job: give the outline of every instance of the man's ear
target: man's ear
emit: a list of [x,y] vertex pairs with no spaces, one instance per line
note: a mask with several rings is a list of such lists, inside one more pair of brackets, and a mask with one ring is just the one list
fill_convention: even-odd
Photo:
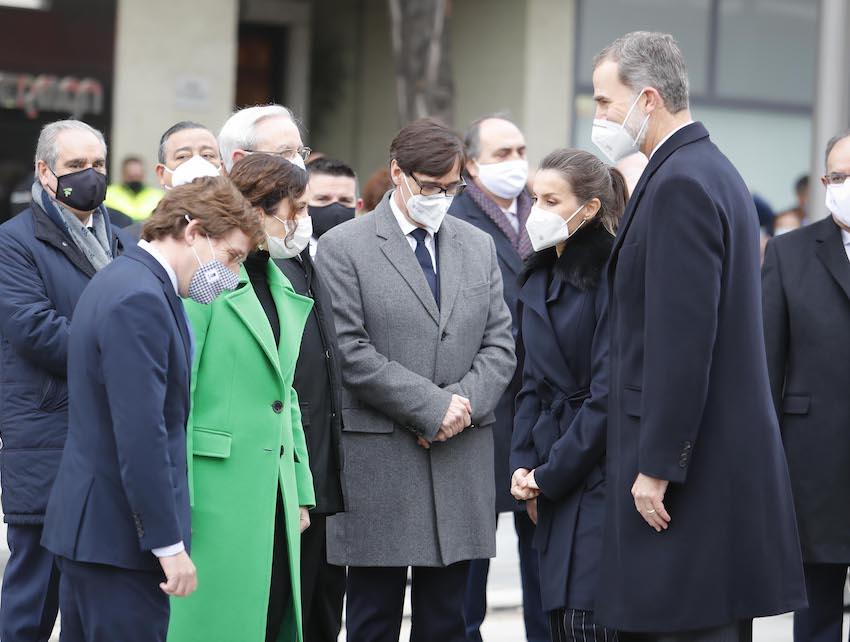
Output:
[[155,173],[158,179],[159,183],[162,188],[166,187],[165,177],[165,173],[166,168],[164,164],[158,163],[155,167]]
[[400,186],[402,180],[403,171],[400,167],[395,159],[393,159],[390,164],[390,176],[391,180],[396,187]]
[[470,178],[474,179],[478,179],[477,167],[477,163],[471,158],[466,160],[465,164],[465,168],[466,172]]
[[364,199],[362,198],[358,198],[356,202],[355,209],[356,212],[362,211],[364,206]]
[[664,102],[658,91],[655,88],[649,87],[644,90],[645,101],[645,111],[648,113],[658,110],[664,107]]

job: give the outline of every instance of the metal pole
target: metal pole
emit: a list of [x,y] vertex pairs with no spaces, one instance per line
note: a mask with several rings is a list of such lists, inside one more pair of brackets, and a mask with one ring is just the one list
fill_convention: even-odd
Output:
[[818,52],[812,128],[812,144],[810,170],[809,219],[813,221],[824,218],[828,213],[824,204],[824,189],[818,179],[825,173],[824,156],[826,144],[832,136],[850,126],[850,61],[850,46],[847,35],[850,30],[850,11],[847,0],[821,0],[819,24]]

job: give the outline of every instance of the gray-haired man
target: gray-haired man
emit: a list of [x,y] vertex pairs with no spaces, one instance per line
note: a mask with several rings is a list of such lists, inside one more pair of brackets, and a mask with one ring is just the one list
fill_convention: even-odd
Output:
[[67,120],[47,124],[41,132],[35,156],[35,176],[30,207],[0,227],[0,352],[4,382],[0,389],[0,476],[4,517],[8,525],[7,538],[11,554],[4,573],[0,611],[0,638],[5,642],[39,642],[49,638],[57,615],[59,574],[52,555],[40,545],[45,508],[63,450],[68,422],[68,403],[66,373],[70,320],[79,297],[93,275],[120,253],[122,246],[102,204],[106,189],[106,147],[102,133],[79,121]]
[[686,65],[676,41],[668,34],[637,32],[621,37],[597,56],[593,75],[596,109],[593,140],[614,162],[637,149],[650,158],[619,226],[608,269],[610,347],[608,377],[608,498],[597,612],[601,623],[621,631],[620,640],[734,642],[751,640],[751,618],[794,610],[805,604],[801,558],[787,467],[771,398],[764,344],[759,273],[758,221],[751,195],[736,169],[711,141],[706,127],[690,118]]

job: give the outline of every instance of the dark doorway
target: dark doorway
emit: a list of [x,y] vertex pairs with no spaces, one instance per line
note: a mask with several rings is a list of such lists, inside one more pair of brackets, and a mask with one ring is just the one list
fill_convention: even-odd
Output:
[[239,30],[236,100],[237,107],[271,103],[285,104],[285,67],[284,62],[288,36],[286,27],[242,23]]

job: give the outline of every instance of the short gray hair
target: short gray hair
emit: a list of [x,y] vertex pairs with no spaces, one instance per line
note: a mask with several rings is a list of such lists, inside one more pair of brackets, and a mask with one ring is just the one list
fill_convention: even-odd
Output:
[[292,112],[285,107],[275,104],[248,107],[238,110],[231,115],[221,129],[218,138],[220,153],[225,167],[228,172],[232,169],[233,163],[232,154],[236,149],[253,150],[255,143],[255,127],[264,118],[283,116],[295,122]]
[[600,52],[594,59],[594,70],[603,62],[610,60],[618,64],[619,77],[621,82],[636,93],[647,87],[652,87],[658,91],[668,111],[675,114],[689,107],[689,85],[686,65],[680,47],[672,35],[658,32],[636,31],[622,36]]
[[480,133],[481,126],[485,121],[493,119],[503,120],[515,125],[516,124],[507,112],[498,112],[479,117],[470,126],[464,138],[464,152],[467,159],[477,159],[481,154]]
[[102,132],[81,121],[72,119],[51,122],[42,127],[38,140],[34,159],[35,171],[37,178],[37,162],[42,159],[53,172],[56,167],[56,163],[59,155],[58,142],[59,135],[64,131],[76,130],[90,133],[98,139],[102,146],[106,155],[107,147]]
[[828,159],[830,154],[835,146],[840,142],[846,138],[850,137],[850,129],[846,129],[832,137],[828,142],[826,147],[825,158],[825,166],[828,162]]

